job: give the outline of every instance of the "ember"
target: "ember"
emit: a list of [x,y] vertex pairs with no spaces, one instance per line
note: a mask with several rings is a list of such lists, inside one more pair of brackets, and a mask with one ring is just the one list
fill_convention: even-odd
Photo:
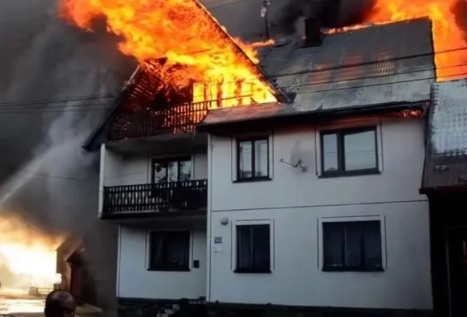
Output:
[[164,58],[164,62],[155,70],[164,83],[178,88],[193,87],[193,102],[220,100],[211,104],[217,107],[227,107],[276,101],[273,89],[255,65],[257,61],[255,48],[229,36],[205,8],[196,0],[164,0],[142,1],[112,0],[61,0],[60,13],[78,27],[91,30],[93,19],[102,16],[106,18],[108,30],[122,38],[119,48],[125,54],[135,57],[144,68],[149,60]]

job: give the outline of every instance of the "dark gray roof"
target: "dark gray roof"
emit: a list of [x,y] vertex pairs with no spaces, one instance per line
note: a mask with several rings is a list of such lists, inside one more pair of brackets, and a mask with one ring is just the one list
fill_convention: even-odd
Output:
[[[289,106],[283,104],[214,110],[209,113],[202,125],[219,124],[225,122],[239,121],[266,116],[277,116],[315,112],[321,110],[340,110],[348,108],[368,107],[373,105],[411,103],[430,100],[430,87],[435,78],[431,24],[429,19],[422,18],[412,20],[368,27],[325,36],[322,46],[305,48],[301,47],[301,41],[293,41],[285,45],[262,48],[260,52],[260,65],[267,74],[275,79],[279,87],[286,92],[297,92],[295,102]],[[250,118],[248,112],[252,113]]]
[[424,174],[423,179],[422,188],[429,189],[467,185],[467,109],[466,105],[467,91],[467,79],[437,83],[433,84],[432,91],[432,105],[430,111],[427,146],[426,150]]

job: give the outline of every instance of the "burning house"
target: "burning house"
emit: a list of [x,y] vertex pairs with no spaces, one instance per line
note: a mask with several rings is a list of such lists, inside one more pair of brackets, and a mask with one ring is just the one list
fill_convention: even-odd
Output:
[[99,217],[119,227],[117,289],[121,316],[153,315],[183,298],[213,304],[213,310],[226,308],[274,311],[285,308],[297,311],[374,313],[413,311],[428,313],[432,310],[430,267],[428,201],[419,192],[424,153],[424,119],[436,70],[433,58],[432,24],[429,19],[422,18],[323,35],[317,23],[307,19],[306,37],[260,48],[258,56],[259,66],[248,61],[249,52],[217,26],[217,34],[251,80],[208,84],[194,76],[182,86],[168,85],[199,69],[169,63],[170,58],[145,60],[126,85],[106,119],[95,131],[86,144],[87,150],[99,150],[101,155],[99,202]]

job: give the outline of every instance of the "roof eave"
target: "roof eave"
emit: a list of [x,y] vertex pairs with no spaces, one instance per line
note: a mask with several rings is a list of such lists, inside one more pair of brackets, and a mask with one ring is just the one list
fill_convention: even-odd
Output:
[[122,99],[126,98],[135,84],[134,78],[140,70],[138,66],[130,78],[126,83],[122,90],[113,102],[113,104],[110,108],[108,114],[104,118],[100,124],[93,130],[81,147],[87,151],[92,152],[99,150],[100,146],[102,142],[96,141],[102,133],[105,133],[105,129],[113,118],[117,112],[120,105]]
[[215,134],[221,134],[227,130],[232,131],[243,129],[248,126],[256,127],[261,126],[269,126],[270,124],[286,126],[292,124],[309,124],[360,115],[371,115],[412,109],[417,110],[425,110],[427,106],[428,101],[420,101],[416,102],[411,102],[397,103],[374,105],[336,109],[325,109],[317,111],[303,112],[258,118],[254,118],[235,121],[230,121],[208,124],[201,123],[197,128],[197,131]]

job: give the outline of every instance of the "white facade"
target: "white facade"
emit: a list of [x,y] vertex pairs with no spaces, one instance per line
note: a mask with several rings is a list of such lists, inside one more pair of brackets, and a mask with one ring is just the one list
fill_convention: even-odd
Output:
[[[191,153],[193,179],[208,179],[208,209],[207,218],[176,220],[161,220],[120,222],[117,295],[121,298],[172,299],[205,297],[210,302],[335,307],[411,309],[432,309],[430,266],[428,204],[426,198],[418,193],[424,160],[424,119],[385,119],[377,118],[347,121],[319,127],[291,128],[273,131],[269,136],[269,180],[254,182],[237,182],[237,139],[210,135],[207,150]],[[323,223],[354,221],[379,220],[381,239],[381,272],[335,272],[323,271]],[[340,128],[356,128],[369,125],[376,125],[377,163],[379,173],[371,175],[336,177],[322,177],[320,132]],[[148,270],[148,234],[154,230],[161,231],[185,229],[190,232],[189,270],[182,272],[154,271]],[[104,186],[146,184],[151,182],[151,159],[155,157],[146,153],[119,154],[103,146],[101,154],[101,193]],[[244,224],[268,224],[270,229],[270,273],[236,273],[237,245],[236,226]],[[299,159],[304,169],[292,167]]]
[[[276,130],[269,136],[269,181],[236,183],[236,141],[230,138],[212,136],[209,151],[210,192],[209,235],[210,269],[208,279],[208,300],[220,302],[314,306],[410,309],[432,309],[430,268],[428,202],[418,192],[422,172],[424,153],[424,120],[386,120],[376,119],[371,121],[357,121],[322,127]],[[380,220],[381,226],[382,272],[323,272],[323,242],[322,223],[332,221],[355,221],[360,220]],[[355,127],[374,123],[377,127],[378,162],[380,174],[373,175],[321,178],[320,131],[344,126]],[[271,273],[245,274],[235,273],[236,250],[235,225],[270,223]],[[306,171],[292,167],[281,161],[294,164],[300,159]],[[227,165],[233,168],[216,168]]]
[[[206,218],[187,221],[183,219],[169,221],[158,219],[134,219],[130,216],[127,221],[120,222],[119,231],[117,270],[117,297],[124,298],[162,299],[198,298],[206,295]],[[152,155],[146,151],[136,151],[132,153],[126,153],[109,149],[103,144],[101,151],[100,215],[102,215],[103,199],[103,186],[112,186],[150,184],[152,180],[152,160],[182,157],[191,157],[192,179],[197,180],[207,179],[207,154],[200,151],[183,152],[170,155]],[[151,231],[172,231],[174,230],[185,230],[190,232],[190,248],[189,271],[183,272],[171,272],[150,270],[148,266],[150,251],[148,238]],[[199,261],[199,266],[194,268],[193,261]]]
[[[138,227],[120,226],[119,235],[119,243],[117,297],[124,298],[165,299],[172,299],[177,300],[181,298],[187,298],[194,299],[205,296],[206,292],[206,232],[205,221],[181,224],[179,223],[165,223],[155,222]],[[148,233],[153,230],[179,230],[177,229],[189,230],[191,234],[190,240],[190,270],[186,272],[175,272],[153,271],[148,270],[148,254],[149,250]],[[200,262],[199,268],[194,268],[192,264],[195,259]]]
[[124,185],[147,184],[151,182],[151,163],[152,159],[165,158],[174,158],[187,156],[191,157],[193,179],[207,179],[207,154],[200,151],[196,152],[182,152],[178,154],[164,155],[154,155],[136,152],[137,153],[120,153],[107,149],[104,144],[101,149],[101,186],[115,186]]

